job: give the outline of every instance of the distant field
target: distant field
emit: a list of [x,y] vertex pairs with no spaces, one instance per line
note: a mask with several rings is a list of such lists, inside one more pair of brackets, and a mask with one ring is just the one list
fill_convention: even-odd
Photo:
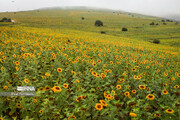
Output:
[[[119,37],[126,37],[134,39],[152,42],[154,38],[155,39],[159,39],[163,45],[173,46],[178,47],[180,46],[180,24],[176,25],[175,22],[167,22],[166,21],[167,25],[163,25],[163,22],[161,22],[160,18],[150,17],[145,17],[135,14],[127,14],[129,13],[124,14],[121,12],[111,12],[113,11],[108,12],[88,10],[85,11],[81,10],[82,11],[74,10],[75,11],[69,10],[41,10],[39,11],[18,12],[14,13],[2,13],[0,14],[0,18],[2,18],[6,16],[16,20],[19,25],[29,27],[49,28],[54,29],[69,29],[89,32],[93,32],[100,33],[100,31],[104,31],[109,35],[111,35]],[[98,28],[94,26],[94,22],[99,19],[104,22],[104,27],[100,27]],[[126,27],[128,28],[128,32],[123,32],[121,31],[122,27]],[[149,24],[152,22],[160,24],[151,26]],[[85,20],[82,20],[81,17],[85,17]]]
[[[0,96],[0,119],[1,120],[71,120],[75,119],[80,120],[151,120],[179,120],[179,111],[180,101],[179,97],[180,63],[180,25],[173,22],[164,22],[168,25],[164,25],[160,18],[127,13],[109,11],[85,10],[38,10],[12,13],[0,13],[0,20],[4,17],[10,18],[16,21],[16,24],[0,22],[0,95],[4,92],[17,92],[16,86],[36,86],[36,96],[29,97],[25,96],[21,97],[17,96]],[[101,20],[105,26],[97,27],[94,24],[96,20]],[[152,43],[154,39],[161,40],[159,44]],[[124,26],[129,31],[121,31]],[[148,25],[153,22],[159,25]],[[103,30],[106,34],[100,34]]]

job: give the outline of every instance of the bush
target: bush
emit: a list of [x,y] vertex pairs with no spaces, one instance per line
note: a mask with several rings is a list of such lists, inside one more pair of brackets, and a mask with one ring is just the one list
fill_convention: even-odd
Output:
[[128,31],[128,29],[126,28],[122,28],[122,31]]
[[5,16],[2,20],[3,21],[7,21],[8,20]]
[[99,20],[97,20],[96,19],[95,26],[103,26],[103,22]]
[[165,20],[161,20],[161,22],[165,22]]
[[101,31],[101,34],[106,34],[106,32],[105,31]]
[[151,23],[150,24],[150,25],[154,25],[154,22],[153,22]]
[[163,25],[167,25],[167,23],[163,23]]
[[11,19],[7,19],[7,22],[11,22]]
[[81,19],[84,20],[86,18],[82,17]]
[[158,44],[160,43],[160,40],[156,39],[155,40],[154,38],[153,43]]
[[5,17],[4,18],[3,17],[1,21],[0,19],[0,22],[11,22],[11,19],[9,19]]

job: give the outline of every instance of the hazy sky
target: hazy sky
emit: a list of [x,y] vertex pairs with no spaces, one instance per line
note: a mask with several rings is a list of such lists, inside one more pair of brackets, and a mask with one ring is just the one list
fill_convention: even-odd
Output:
[[131,12],[135,12],[144,14],[155,15],[155,16],[162,15],[175,14],[179,14],[180,16],[180,0],[0,0],[0,12],[12,11],[16,11],[31,10],[45,7],[62,6],[91,6],[104,8],[108,8],[118,10],[123,10]]

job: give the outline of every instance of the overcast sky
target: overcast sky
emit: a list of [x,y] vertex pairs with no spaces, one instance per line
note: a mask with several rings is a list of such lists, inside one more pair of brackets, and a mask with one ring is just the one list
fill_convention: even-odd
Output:
[[12,11],[16,11],[31,10],[45,7],[62,6],[88,6],[95,7],[108,8],[118,10],[122,10],[130,12],[135,12],[139,13],[152,15],[159,16],[173,14],[178,15],[176,14],[180,15],[180,0],[0,0],[0,12]]

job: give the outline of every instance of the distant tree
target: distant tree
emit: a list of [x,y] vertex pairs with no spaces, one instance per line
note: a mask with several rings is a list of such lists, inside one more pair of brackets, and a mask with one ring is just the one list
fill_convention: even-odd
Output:
[[163,25],[167,25],[167,23],[163,23]]
[[154,22],[153,22],[151,23],[150,24],[150,25],[154,25]]
[[96,20],[95,22],[95,26],[103,26],[103,22],[99,20]]
[[158,23],[155,25],[160,25]]
[[161,22],[165,22],[165,20],[161,20]]
[[81,19],[84,20],[86,18],[82,17]]
[[154,38],[153,43],[158,44],[160,43],[160,40],[156,39],[155,40]]
[[128,29],[123,27],[122,30],[123,31],[128,31]]

